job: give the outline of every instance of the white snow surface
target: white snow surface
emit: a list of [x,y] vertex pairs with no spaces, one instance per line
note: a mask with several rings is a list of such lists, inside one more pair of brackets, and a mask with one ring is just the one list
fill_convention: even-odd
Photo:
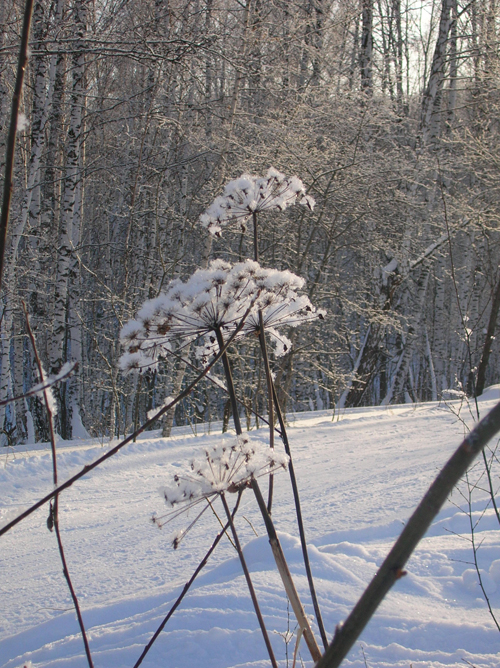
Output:
[[[219,523],[209,509],[174,551],[170,545],[171,534],[186,527],[199,510],[181,515],[161,531],[150,522],[151,513],[168,511],[158,491],[202,449],[219,444],[218,425],[202,426],[198,435],[179,427],[168,440],[150,431],[68,489],[60,496],[60,523],[68,564],[79,599],[96,668],[131,668],[217,534]],[[312,567],[328,636],[332,636],[336,625],[347,616],[436,474],[464,437],[464,427],[446,404],[424,404],[346,410],[332,418],[332,411],[289,415],[289,435],[301,496]],[[441,668],[445,666],[500,667],[500,635],[488,611],[472,561],[469,514],[462,494],[454,492],[407,565],[408,574],[397,582],[342,665],[360,668]],[[0,666],[7,668],[34,667],[80,668],[87,665],[81,637],[58,555],[55,535],[47,530],[48,507],[43,507],[0,539]],[[270,665],[236,553],[227,538],[223,540],[141,665],[151,668],[259,668]],[[263,524],[250,491],[244,492],[236,523],[280,668],[291,667],[295,639],[284,641],[296,627],[274,565]],[[3,450],[0,460],[1,524],[6,522],[51,490],[51,455],[46,444]],[[486,494],[476,490],[471,499],[479,563],[490,604],[500,620],[500,527],[490,507],[485,504]],[[288,472],[276,476],[273,515],[290,568],[308,615],[313,613],[303,566]],[[58,443],[60,481],[101,456],[109,445],[90,440]],[[500,399],[499,386],[487,391],[479,404],[483,415]],[[304,643],[299,646],[303,666],[313,666]],[[252,439],[266,440],[266,430],[252,431]],[[471,473],[471,480],[479,478],[481,461]],[[216,501],[216,509],[222,519],[222,509]],[[471,424],[467,410],[461,414]]]

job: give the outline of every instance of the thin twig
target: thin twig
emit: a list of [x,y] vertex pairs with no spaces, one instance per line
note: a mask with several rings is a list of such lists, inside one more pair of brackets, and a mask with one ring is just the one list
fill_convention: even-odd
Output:
[[474,488],[470,483],[468,475],[466,473],[466,480],[468,492],[468,515],[471,538],[471,542],[473,554],[474,565],[478,579],[478,582],[490,614],[499,632],[500,632],[500,625],[492,608],[489,598],[485,589],[478,561],[478,551],[480,546],[476,545],[475,528],[478,524],[473,522],[472,497],[472,493]]
[[[67,564],[63,547],[59,524],[58,506],[59,495],[55,494],[53,504],[50,505],[50,513],[48,522],[49,529],[52,530],[52,525],[55,530],[59,552],[63,568],[63,573],[68,585],[78,619],[87,658],[89,668],[93,668],[93,663],[84,623],[77,595],[73,585]],[[53,472],[53,479],[54,487],[57,487],[58,482],[57,459],[55,435],[52,412],[46,388],[43,392],[48,422],[52,456]],[[38,369],[41,382],[44,380],[44,374],[35,339],[30,323],[29,317],[25,303],[22,301],[22,307],[25,315],[27,331],[31,342],[35,359]]]
[[[196,569],[191,577],[185,585],[181,593],[173,605],[144,649],[133,668],[138,668],[156,640],[186,595],[197,576],[205,566],[209,558],[226,532],[230,525],[229,520],[217,535],[208,551]],[[234,518],[240,503],[243,490],[240,490],[231,517]]]
[[500,524],[500,515],[499,510],[497,506],[493,484],[491,474],[491,466],[487,459],[484,449],[482,452],[488,483],[488,489],[496,517],[499,524]]

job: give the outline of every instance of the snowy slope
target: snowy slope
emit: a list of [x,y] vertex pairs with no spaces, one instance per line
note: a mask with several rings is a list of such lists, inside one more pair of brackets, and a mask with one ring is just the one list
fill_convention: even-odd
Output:
[[[313,571],[328,633],[347,615],[438,470],[462,440],[464,426],[447,406],[432,404],[348,410],[332,419],[331,412],[301,414],[290,419],[289,435],[300,489]],[[218,531],[217,518],[207,512],[174,553],[170,545],[170,532],[187,525],[194,515],[183,516],[160,531],[149,522],[152,511],[165,512],[158,490],[203,445],[219,442],[220,434],[194,435],[179,429],[170,439],[162,439],[157,432],[150,432],[61,495],[60,522],[69,566],[81,604],[96,668],[131,667]],[[456,491],[409,563],[407,576],[398,582],[343,665],[375,668],[463,666],[471,664],[478,668],[500,666],[500,634],[491,619],[472,564],[470,521],[464,496]],[[87,665],[76,619],[61,569],[54,535],[46,529],[47,511],[44,507],[0,539],[0,667],[16,668],[31,660],[33,666],[79,667]],[[226,539],[221,544],[143,663],[147,667],[192,668],[260,667],[270,665],[234,549]],[[252,494],[245,493],[236,521],[277,658],[284,668],[293,654],[294,640],[286,633],[295,629]],[[8,520],[51,489],[51,458],[47,448],[33,446],[2,453],[0,461],[1,523]],[[500,620],[500,528],[490,508],[484,512],[486,494],[476,489],[472,497],[473,521],[479,520],[475,532],[485,588]],[[273,515],[292,572],[308,613],[312,613],[298,539],[288,474],[278,474]],[[60,480],[100,456],[108,445],[85,441],[59,444]],[[480,405],[483,415],[499,396],[498,388],[487,393]],[[300,646],[304,666],[312,665],[306,646]],[[265,430],[253,431],[254,438],[266,439]],[[480,476],[479,465],[470,480]]]

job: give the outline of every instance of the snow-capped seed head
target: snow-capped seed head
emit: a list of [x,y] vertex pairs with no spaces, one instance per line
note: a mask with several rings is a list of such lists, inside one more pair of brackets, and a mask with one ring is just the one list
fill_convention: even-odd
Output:
[[204,449],[202,458],[190,463],[191,472],[174,476],[174,487],[164,487],[161,492],[168,504],[172,506],[187,500],[192,500],[202,497],[207,497],[227,491],[235,491],[249,482],[254,475],[266,474],[275,469],[286,468],[288,460],[287,456],[280,454],[258,441],[252,441],[246,436],[239,436],[234,440]]
[[218,196],[214,201],[199,218],[199,223],[214,235],[220,236],[222,227],[233,221],[238,221],[243,231],[247,230],[245,222],[250,219],[253,213],[274,210],[284,211],[288,207],[293,205],[298,201],[312,211],[314,207],[315,202],[312,196],[306,194],[306,190],[302,181],[296,176],[288,177],[271,167],[264,178],[245,174],[239,178],[227,183],[222,196]]
[[303,195],[305,196],[301,198],[300,204],[306,207],[312,212],[314,208],[316,203],[313,197],[309,195]]
[[174,550],[178,549],[180,543],[185,534],[185,530],[180,530],[178,531],[173,533],[170,538],[172,546]]
[[[277,452],[264,443],[252,441],[246,435],[226,439],[217,445],[204,448],[198,459],[190,461],[187,472],[173,475],[172,485],[163,487],[159,490],[167,505],[174,509],[160,518],[154,512],[151,521],[160,528],[185,510],[201,503],[208,502],[186,529],[173,534],[171,538],[174,549],[178,547],[180,542],[210,504],[210,500],[223,493],[237,493],[250,485],[253,478],[286,469],[288,465],[288,458],[286,454]],[[173,508],[182,504],[186,504],[183,509]]]
[[134,320],[129,321],[121,330],[121,341],[126,351],[120,359],[120,366],[123,371],[154,369],[159,358],[171,353],[173,341],[183,339],[186,343],[204,336],[204,343],[196,353],[201,360],[206,360],[219,351],[216,333],[219,329],[226,336],[231,336],[244,314],[250,309],[238,337],[258,332],[260,328],[258,310],[262,311],[265,326],[276,346],[277,354],[284,354],[290,347],[290,341],[278,331],[281,325],[295,326],[324,316],[324,312],[315,309],[306,296],[297,293],[304,285],[304,279],[290,272],[263,268],[256,261],[248,260],[232,265],[224,260],[215,260],[205,269],[198,270],[185,282],[175,280],[156,298],[144,303]]

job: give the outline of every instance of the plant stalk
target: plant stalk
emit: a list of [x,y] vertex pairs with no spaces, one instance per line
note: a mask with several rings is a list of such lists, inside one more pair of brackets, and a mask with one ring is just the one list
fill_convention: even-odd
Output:
[[[70,575],[66,560],[60,531],[58,509],[59,494],[55,494],[53,504],[51,504],[48,522],[49,529],[54,528],[55,532],[61,561],[63,568],[63,573],[67,583],[76,613],[81,632],[87,658],[89,668],[93,668],[93,663],[84,623],[78,599]],[[52,411],[50,405],[47,394],[47,389],[43,389],[43,394],[48,420],[52,457],[53,479],[54,488],[57,488],[58,481],[57,458],[55,436]],[[22,301],[22,305],[25,315],[28,334],[33,348],[34,355],[40,377],[40,382],[44,382],[44,374],[35,339],[30,323],[26,305]]]
[[[307,627],[308,631],[304,634],[312,657],[316,662],[322,656],[302,607],[300,599],[294,584],[271,517],[264,501],[257,481],[253,478],[252,487],[262,514],[277,567],[279,573],[300,627],[304,629]],[[234,385],[225,349],[223,336],[219,328],[216,332],[217,341],[220,349],[225,351],[222,356],[226,377],[226,381],[233,411],[238,407]],[[237,435],[242,435],[241,424],[238,418],[234,419]]]
[[289,458],[289,463],[288,467],[294,500],[295,507],[304,563],[314,610],[322,641],[325,649],[329,646],[320,609],[315,587],[309,557],[301,508],[300,499],[288,437],[284,420],[276,391],[273,383],[272,389],[277,418],[280,425],[281,436],[285,451]]
[[253,478],[252,486],[268,532],[269,541],[277,567],[291,605],[298,623],[313,659],[316,663],[321,657],[321,653],[298,595],[273,523],[269,514],[257,481]]
[[[272,378],[270,370],[268,352],[265,338],[263,316],[262,311],[260,308],[258,312],[259,322],[259,338],[263,358],[268,394],[268,412],[269,434],[269,442],[270,448],[274,449],[274,419],[272,387]],[[258,234],[258,219],[257,212],[254,211],[252,215],[253,221],[254,249],[254,260],[259,263]],[[270,472],[268,487],[268,498],[267,509],[270,514],[272,510],[272,506],[274,482],[274,476]]]
[[[274,414],[273,391],[273,382],[270,367],[264,328],[264,324],[262,310],[259,310],[259,337],[260,343],[266,378],[268,397],[268,411],[269,433],[269,444],[271,449],[274,449]],[[267,511],[271,514],[272,507],[274,480],[272,472],[269,477],[268,499],[267,506]]]
[[259,623],[270,658],[273,668],[278,668],[277,664],[264,621],[262,616],[253,585],[239,540],[224,493],[221,493],[220,497],[224,507],[233,536],[234,541],[245,577],[250,594]]

